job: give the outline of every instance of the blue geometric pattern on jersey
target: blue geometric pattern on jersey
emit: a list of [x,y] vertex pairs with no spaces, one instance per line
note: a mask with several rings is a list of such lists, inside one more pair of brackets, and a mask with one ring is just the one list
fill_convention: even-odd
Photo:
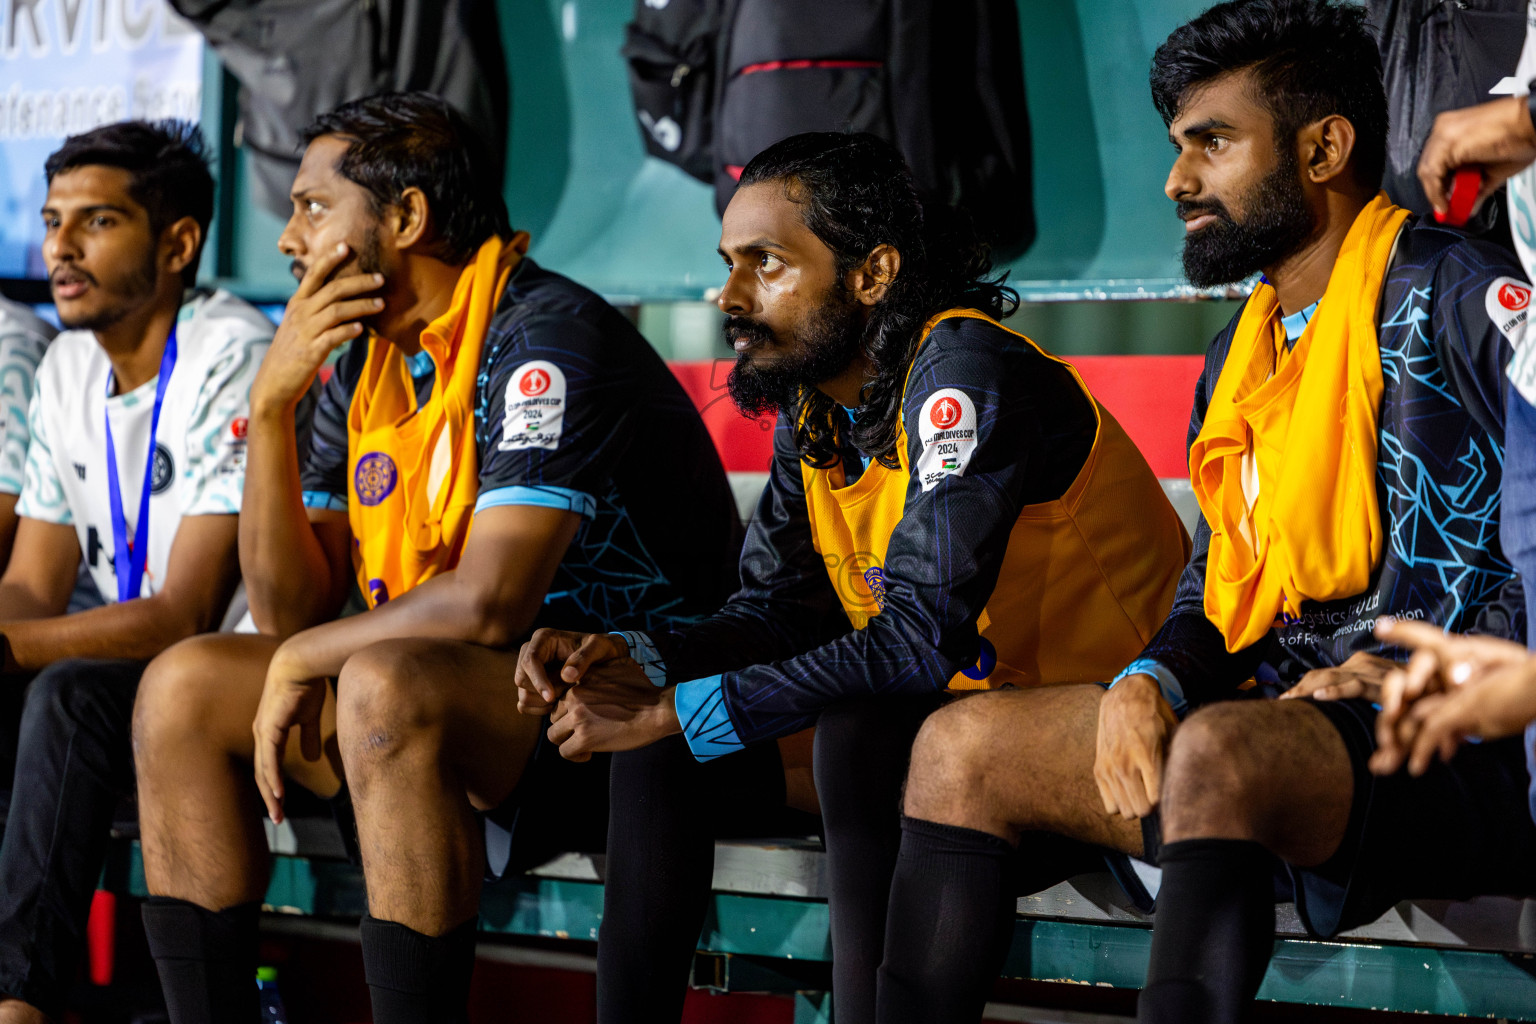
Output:
[[1377,474],[1391,505],[1389,545],[1390,559],[1403,565],[1409,579],[1429,577],[1437,584],[1411,603],[1430,602],[1438,592],[1437,623],[1455,632],[1470,627],[1477,611],[1496,596],[1514,572],[1498,545],[1502,451],[1495,439],[1480,431],[1469,432],[1450,450],[1452,466],[1438,470],[1425,464],[1432,446],[1423,443],[1448,403],[1458,406],[1426,330],[1434,297],[1432,287],[1410,289],[1395,312],[1382,323],[1380,348],[1388,409],[1393,391],[1409,399],[1396,405],[1397,415],[1381,424]]
[[[1277,628],[1274,635],[1294,663],[1281,674],[1288,677],[1307,668],[1339,664],[1356,650],[1390,654],[1370,633],[1377,615],[1392,614],[1425,619],[1455,632],[1472,629],[1505,599],[1515,572],[1498,543],[1503,449],[1490,431],[1503,429],[1499,385],[1479,378],[1497,373],[1506,344],[1487,317],[1483,295],[1498,272],[1479,251],[1456,245],[1433,250],[1417,265],[1406,235],[1403,254],[1383,284],[1379,345],[1384,387],[1379,428],[1377,475],[1378,498],[1387,535],[1382,565],[1366,593],[1328,602],[1307,602],[1298,623]],[[1456,383],[1447,377],[1447,363],[1460,370]],[[1481,417],[1467,405],[1470,401],[1484,404]]]
[[562,604],[576,616],[569,621],[621,625],[625,628],[646,631],[681,628],[698,621],[698,615],[680,610],[685,600],[679,595],[661,604],[656,603],[658,593],[676,593],[647,549],[615,490],[611,490],[598,501],[594,518],[583,522],[558,568],[545,601],[546,619],[553,624],[561,621]]

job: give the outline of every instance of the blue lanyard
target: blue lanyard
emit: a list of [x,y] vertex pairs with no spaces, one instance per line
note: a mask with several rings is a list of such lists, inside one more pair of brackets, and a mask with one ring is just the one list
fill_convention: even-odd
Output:
[[[166,390],[177,359],[176,331],[173,325],[164,349],[156,388],[146,462],[133,541],[129,543],[118,474],[118,468],[109,409],[105,413],[107,471],[114,545],[114,573],[116,578],[119,603],[140,597],[142,581],[147,561],[148,543],[149,504],[152,490],[158,423]],[[113,377],[109,370],[106,396],[112,397]]]

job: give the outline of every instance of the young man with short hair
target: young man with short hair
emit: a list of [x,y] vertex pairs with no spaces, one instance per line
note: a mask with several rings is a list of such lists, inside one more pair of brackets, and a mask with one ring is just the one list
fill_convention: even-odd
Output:
[[1143,645],[1165,612],[1187,554],[1188,537],[1140,453],[1068,364],[998,322],[1017,306],[1013,293],[991,278],[987,250],[944,209],[923,209],[900,154],[875,136],[813,133],[780,141],[750,161],[723,219],[720,249],[728,274],[718,303],[738,359],[729,383],[738,406],[755,414],[779,409],[771,473],[741,563],[743,588],[717,613],[693,629],[625,637],[539,634],[526,647],[518,670],[530,710],[545,710],[558,694],[541,667],[553,656],[569,656],[549,733],[569,758],[618,749],[614,757],[603,926],[598,951],[599,1021],[676,1021],[703,919],[716,835],[767,828],[789,797],[778,741],[815,726],[812,764],[828,854],[835,1012],[841,1023],[871,1021],[890,876],[899,840],[898,803],[910,742],[925,717],[957,691],[1099,681]]
[[[741,525],[716,451],[687,394],[635,328],[597,295],[525,258],[528,235],[511,231],[494,166],[463,118],[435,96],[388,94],[352,102],[316,119],[292,192],[293,213],[278,243],[301,281],[252,390],[249,475],[240,535],[241,562],[262,636],[202,638],[175,648],[152,665],[134,717],[142,826],[149,891],[144,920],[174,1021],[255,1021],[256,924],[270,864],[256,798],[281,822],[287,777],[325,797],[348,785],[369,892],[361,944],[376,1024],[465,1019],[482,877],[535,864],[602,811],[607,765],[566,765],[542,740],[538,721],[518,714],[513,676],[517,643],[539,623],[672,627],[705,613],[733,589]],[[321,395],[307,457],[294,438],[293,409],[330,353],[352,340]],[[364,613],[332,621],[354,578],[368,606]]]
[[[29,415],[30,434],[14,554],[0,579],[0,630],[5,652],[5,728],[20,733],[0,860],[0,1021],[30,1021],[59,1017],[81,957],[87,910],[103,861],[113,809],[134,784],[128,733],[134,696],[147,661],[181,638],[236,623],[244,615],[236,554],[250,383],[272,336],[272,326],[256,309],[226,293],[191,289],[213,209],[213,184],[195,127],[179,123],[123,122],[69,138],[47,161],[43,255],[63,332],[52,342],[38,369]],[[106,605],[65,616],[82,556]]]
[[[1290,864],[1303,923],[1322,936],[1374,917],[1402,895],[1452,895],[1467,881],[1467,858],[1489,826],[1445,789],[1371,786],[1372,697],[1395,653],[1370,632],[1377,615],[1392,614],[1505,636],[1524,635],[1523,588],[1498,545],[1500,466],[1504,429],[1503,366],[1524,329],[1525,282],[1507,252],[1409,217],[1379,194],[1387,120],[1377,52],[1358,6],[1326,0],[1242,0],[1218,5],[1172,34],[1153,60],[1152,91],[1177,153],[1165,190],[1187,226],[1184,265],[1193,284],[1212,285],[1265,275],[1241,311],[1210,345],[1190,424],[1191,472],[1202,511],[1194,555],[1163,629],[1107,692],[1088,687],[977,698],[934,718],[915,747],[880,995],[882,1021],[976,1021],[1013,933],[1014,903],[1042,832],[1065,834],[1162,864],[1155,938],[1141,1014],[1154,1021],[1234,1020],[1259,986],[1273,941],[1272,872],[1276,856]],[[1052,700],[1081,707],[1075,730],[1047,727]],[[1250,678],[1293,699],[1235,701]],[[1445,844],[1417,841],[1428,806]],[[1530,849],[1513,821],[1511,854]]]

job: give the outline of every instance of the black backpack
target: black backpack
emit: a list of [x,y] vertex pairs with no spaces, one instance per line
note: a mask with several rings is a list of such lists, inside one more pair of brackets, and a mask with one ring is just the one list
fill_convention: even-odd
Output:
[[989,242],[1016,256],[1034,237],[1029,131],[1015,0],[954,0],[941,6],[938,0],[638,0],[626,47],[637,114],[648,151],[715,185],[717,210],[725,210],[743,166],[770,144],[800,132],[824,130],[868,131],[894,142],[902,152],[926,201],[967,208]]
[[634,21],[626,27],[626,40],[621,52],[627,62],[634,106],[644,143],[649,154],[676,165],[701,181],[713,181],[712,140],[715,52],[718,41],[722,0],[636,0]]
[[[1515,70],[1525,38],[1526,0],[1365,0],[1381,56],[1389,110],[1387,161],[1383,187],[1394,202],[1422,215],[1428,212],[1429,204],[1417,177],[1417,163],[1438,113],[1493,100],[1487,91]],[[1487,228],[1486,219],[1496,204],[1488,203],[1471,231]]]

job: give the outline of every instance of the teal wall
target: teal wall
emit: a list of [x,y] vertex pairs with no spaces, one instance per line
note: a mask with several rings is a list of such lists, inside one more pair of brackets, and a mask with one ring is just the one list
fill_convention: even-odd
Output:
[[[1229,303],[1157,304],[1140,313],[1123,303],[1070,301],[1194,296],[1178,270],[1179,223],[1161,190],[1172,153],[1147,93],[1147,70],[1152,52],[1169,31],[1207,5],[1204,0],[1019,0],[1033,143],[1038,240],[1023,258],[1009,265],[1013,283],[1033,302],[1067,303],[1051,312],[1031,305],[1018,316],[1046,345],[1061,351],[1198,351],[1213,328],[1231,316]],[[630,106],[625,70],[618,51],[633,0],[497,0],[513,93],[507,196],[515,224],[532,232],[534,257],[620,302],[647,306],[641,322],[662,348],[683,353],[712,346],[715,318],[687,307],[650,309],[651,304],[701,299],[723,279],[715,247],[719,228],[709,187],[644,154]],[[292,289],[285,262],[274,249],[281,222],[247,203],[236,158],[236,186],[225,220],[232,228],[218,269],[247,294],[280,299]]]

